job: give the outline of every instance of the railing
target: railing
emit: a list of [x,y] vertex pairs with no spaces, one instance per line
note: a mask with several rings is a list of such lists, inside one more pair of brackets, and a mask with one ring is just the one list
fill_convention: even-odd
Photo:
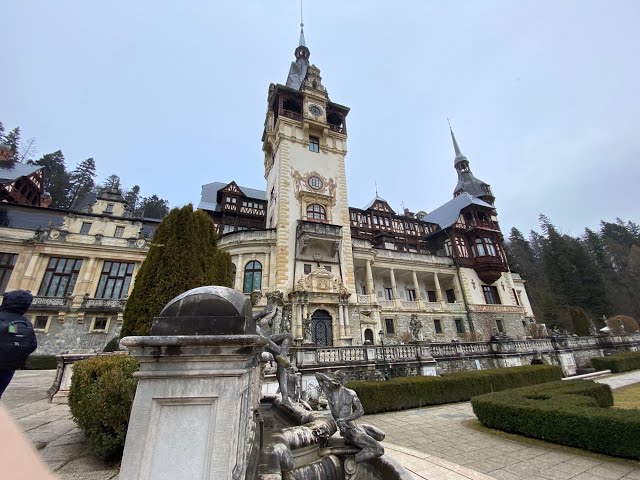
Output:
[[499,230],[499,226],[497,222],[491,221],[472,221],[474,222],[466,223],[458,222],[455,224],[455,228],[466,230],[470,230],[475,228],[479,228],[493,230]]
[[85,297],[82,304],[82,308],[88,310],[112,310],[121,311],[125,309],[126,299],[115,299],[93,298]]
[[234,243],[240,243],[251,240],[263,240],[267,241],[276,239],[276,234],[275,229],[269,229],[265,230],[246,230],[227,233],[221,236],[218,240],[218,246]]
[[31,305],[32,308],[43,308],[66,309],[70,307],[72,300],[70,297],[53,297],[35,296]]
[[481,305],[483,304],[469,304],[469,310],[477,312],[516,313],[524,313],[524,308],[520,306],[505,305],[493,304]]
[[524,340],[512,340],[485,342],[466,342],[384,345],[371,345],[336,347],[296,347],[292,349],[292,354],[302,353],[303,362],[308,360],[308,353],[314,359],[311,363],[315,367],[325,365],[347,364],[367,362],[372,362],[379,366],[386,361],[391,363],[418,362],[430,356],[437,360],[445,360],[449,358],[469,357],[469,358],[499,355],[530,355],[534,352],[548,352],[561,351],[567,347],[567,340],[571,340],[571,345],[578,345],[577,349],[589,349],[600,346],[640,343],[640,336],[628,335],[620,335],[608,337],[564,337]]
[[337,225],[327,224],[323,223],[300,220],[297,227],[297,235],[300,236],[301,234],[310,233],[326,236],[338,237],[341,236],[342,227]]
[[403,309],[414,310],[418,310],[420,306],[418,302],[416,301],[400,301],[400,304]]
[[388,308],[394,308],[395,306],[395,302],[392,300],[378,300],[378,305],[379,305],[383,308],[387,309]]
[[302,114],[297,112],[292,111],[283,109],[281,109],[279,113],[281,114],[279,115],[295,120],[302,120]]

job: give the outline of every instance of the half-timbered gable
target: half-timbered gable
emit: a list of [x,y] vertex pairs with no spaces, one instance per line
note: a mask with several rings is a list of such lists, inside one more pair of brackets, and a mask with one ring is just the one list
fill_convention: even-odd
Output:
[[239,186],[233,181],[227,184],[216,182],[202,186],[201,200],[199,208],[208,212],[213,219],[218,235],[241,230],[256,230],[265,228],[265,220],[268,202],[264,191]]
[[29,165],[14,161],[8,160],[4,157],[0,155],[0,202],[5,202],[23,205],[40,206],[48,206],[44,192],[44,168],[39,166]]

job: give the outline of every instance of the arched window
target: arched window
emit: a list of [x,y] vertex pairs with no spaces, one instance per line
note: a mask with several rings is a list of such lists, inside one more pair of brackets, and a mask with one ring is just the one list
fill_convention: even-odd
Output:
[[364,343],[367,344],[373,344],[373,332],[371,329],[367,328],[364,332]]
[[231,288],[235,288],[235,281],[237,270],[236,266],[233,262],[232,264],[231,271],[232,277],[231,284]]
[[260,262],[256,261],[251,261],[246,264],[244,272],[243,293],[249,293],[261,289],[262,266]]
[[326,220],[326,212],[324,207],[318,204],[311,204],[307,206],[307,212],[306,210],[308,220]]

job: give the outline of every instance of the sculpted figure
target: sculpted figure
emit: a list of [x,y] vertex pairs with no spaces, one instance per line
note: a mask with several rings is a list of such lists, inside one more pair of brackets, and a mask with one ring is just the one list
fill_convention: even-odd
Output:
[[253,316],[253,319],[256,323],[256,333],[268,341],[266,349],[274,358],[277,364],[276,371],[276,375],[282,397],[282,404],[288,407],[291,407],[287,377],[287,372],[293,373],[297,371],[296,367],[291,364],[288,359],[289,349],[293,341],[293,336],[289,333],[284,333],[267,336],[262,333],[260,326],[260,321],[266,321],[271,326],[278,311],[278,305],[283,305],[283,296],[281,292],[277,291],[272,293],[267,294],[267,305],[263,311]]
[[307,344],[309,343],[313,343],[312,336],[311,323],[311,318],[307,316],[303,321],[303,343]]
[[413,314],[410,321],[409,327],[411,335],[413,340],[416,341],[420,340],[420,336],[421,330],[423,326],[422,322],[418,319],[417,315]]
[[327,397],[330,409],[342,436],[347,444],[362,448],[355,456],[356,464],[384,455],[384,449],[379,442],[383,440],[385,436],[384,432],[371,425],[364,424],[358,425],[355,420],[365,414],[362,405],[356,393],[352,390],[345,388],[342,384],[343,377],[338,373],[333,378],[325,374],[315,373],[320,387]]

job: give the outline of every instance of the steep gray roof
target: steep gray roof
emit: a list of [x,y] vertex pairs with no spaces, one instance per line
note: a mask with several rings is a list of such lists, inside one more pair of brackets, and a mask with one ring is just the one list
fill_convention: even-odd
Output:
[[43,167],[36,165],[30,165],[18,162],[0,162],[0,182],[14,181],[21,177],[28,176],[43,168]]
[[[220,211],[220,207],[217,203],[217,192],[232,182],[225,183],[221,182],[213,182],[202,186],[200,203],[198,205],[199,209],[211,211]],[[262,200],[267,200],[266,192],[264,191],[238,185],[238,187],[247,197]]]
[[454,191],[454,194],[460,191],[468,193],[476,197],[484,196],[490,194],[486,188],[490,185],[485,182],[476,178],[471,171],[458,172],[458,181]]
[[388,202],[382,198],[377,195],[376,195],[374,199],[369,202],[363,209],[363,210],[367,210],[373,206],[377,201],[380,201],[386,203],[388,206]]
[[421,218],[422,221],[438,224],[442,230],[452,225],[458,220],[461,210],[472,204],[487,207],[493,209],[494,207],[488,203],[474,197],[467,193],[462,193],[435,210]]

